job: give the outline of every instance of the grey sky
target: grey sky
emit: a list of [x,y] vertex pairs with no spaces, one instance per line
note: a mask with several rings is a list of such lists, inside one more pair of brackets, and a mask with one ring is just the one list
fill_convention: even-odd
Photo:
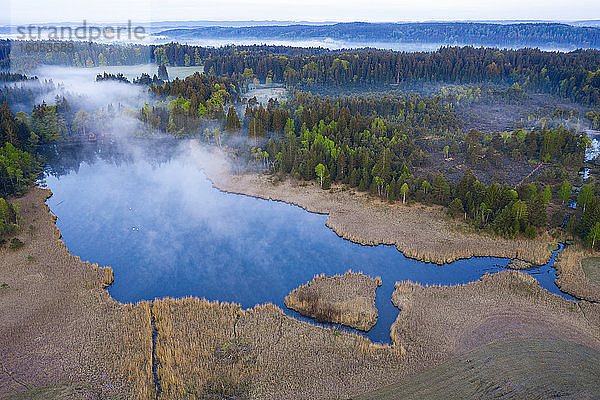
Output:
[[489,20],[512,19],[562,20],[577,20],[600,19],[600,0],[505,0],[501,1],[469,0],[444,1],[438,0],[398,0],[394,1],[378,0],[304,0],[300,1],[284,0],[161,0],[127,0],[78,1],[68,0],[0,0],[0,5],[4,11],[1,17],[6,24],[8,17],[13,24],[68,21],[77,22],[84,20],[95,22],[152,21],[179,20],[262,20],[348,21],[412,21],[435,20]]

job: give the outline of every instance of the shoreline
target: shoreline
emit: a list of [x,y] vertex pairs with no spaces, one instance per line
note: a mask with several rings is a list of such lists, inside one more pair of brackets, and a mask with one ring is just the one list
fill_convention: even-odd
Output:
[[421,261],[442,264],[474,257],[494,257],[523,260],[535,265],[544,265],[550,260],[557,243],[546,233],[535,239],[520,239],[510,240],[477,232],[462,222],[447,219],[441,206],[391,204],[372,198],[368,194],[337,186],[328,191],[320,189],[314,182],[293,182],[289,177],[284,181],[274,180],[270,175],[254,173],[234,174],[229,172],[229,160],[219,151],[208,152],[190,141],[192,153],[214,187],[226,193],[245,195],[266,200],[278,201],[297,206],[309,212],[328,215],[325,225],[342,238],[361,245],[392,245],[406,257]]
[[557,257],[555,264],[556,272],[557,277],[555,281],[556,285],[563,291],[578,299],[600,304],[600,286],[593,283],[586,276],[582,266],[582,260],[591,257],[598,257],[598,252],[593,252],[587,249],[583,249],[578,245],[572,245],[566,247]]

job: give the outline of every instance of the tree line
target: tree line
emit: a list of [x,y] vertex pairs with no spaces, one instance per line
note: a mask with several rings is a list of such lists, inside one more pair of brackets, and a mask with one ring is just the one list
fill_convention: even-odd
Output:
[[230,39],[234,37],[266,39],[288,39],[292,37],[296,40],[321,38],[325,37],[339,40],[361,42],[432,43],[452,43],[497,46],[520,46],[535,47],[539,46],[590,47],[600,47],[600,29],[589,27],[579,27],[557,23],[520,23],[504,24],[464,22],[398,23],[378,23],[353,22],[322,25],[260,26],[230,27],[200,27],[182,30],[175,29],[162,32],[166,36],[174,39],[183,38],[219,38]]
[[[294,86],[307,87],[350,85],[386,85],[410,82],[431,82],[470,83],[493,82],[511,85],[518,82],[525,90],[546,92],[589,105],[600,105],[600,50],[578,50],[567,53],[559,52],[549,52],[528,48],[516,50],[491,48],[457,47],[443,47],[433,52],[400,52],[371,49],[361,49],[350,51],[334,51],[310,48],[306,49],[281,46],[230,46],[214,48],[186,45],[175,43],[147,46],[139,45],[121,46],[93,43],[76,43],[76,50],[72,52],[54,52],[44,56],[43,62],[47,64],[75,66],[130,65],[150,62],[174,66],[204,65],[206,73],[228,77],[241,83],[255,78],[262,82],[270,81]],[[0,65],[0,69],[8,69],[10,64],[11,41],[0,41]],[[28,55],[13,55],[17,60]],[[30,60],[33,64],[42,60]],[[21,63],[27,65],[27,59]]]
[[408,53],[367,49],[348,52],[328,52],[323,54],[307,56],[287,56],[250,53],[246,52],[215,54],[204,61],[205,70],[234,78],[249,76],[264,82],[268,78],[275,82],[296,86],[309,87],[316,86],[394,84],[413,82],[477,83],[488,82],[511,84],[518,83],[527,90],[547,92],[581,103],[600,105],[600,50],[581,50],[568,53],[546,52],[536,49],[522,49],[518,50],[464,47],[443,47],[437,51],[429,53],[423,52]]
[[[533,236],[548,223],[546,208],[552,196],[551,187],[545,186],[538,188],[531,185],[514,188],[494,183],[487,186],[478,181],[469,170],[459,183],[449,182],[441,171],[432,176],[418,176],[412,171],[432,162],[424,136],[456,127],[453,118],[434,118],[444,107],[433,98],[396,99],[389,119],[373,110],[387,102],[375,103],[354,97],[324,98],[297,91],[292,100],[282,105],[270,100],[267,107],[247,105],[241,126],[247,129],[247,141],[257,162],[270,166],[273,172],[291,175],[300,180],[318,180],[323,189],[327,189],[335,182],[366,191],[387,201],[417,202],[439,204],[447,207],[453,216],[464,218],[480,229],[489,229],[501,235],[512,237],[522,234]],[[562,127],[551,129],[521,130],[489,137],[474,129],[454,140],[450,151],[450,142],[442,142],[447,157],[449,151],[460,152],[471,163],[494,159],[498,155],[519,159],[550,162],[577,169],[584,160],[586,141],[584,134]],[[229,109],[233,121],[237,120],[233,107]]]

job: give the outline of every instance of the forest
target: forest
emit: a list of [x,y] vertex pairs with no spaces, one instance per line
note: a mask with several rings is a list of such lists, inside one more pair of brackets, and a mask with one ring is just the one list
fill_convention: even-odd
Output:
[[[94,43],[85,45],[77,44],[77,50],[71,53],[59,52],[46,55],[36,61],[55,65],[77,66],[128,65],[151,62],[173,66],[203,65],[208,74],[229,77],[243,85],[255,79],[263,83],[268,81],[298,87],[351,86],[396,85],[403,83],[422,84],[428,82],[437,82],[462,84],[487,82],[508,85],[517,83],[526,90],[547,93],[580,103],[595,106],[600,105],[600,50],[579,50],[567,53],[543,51],[529,48],[517,50],[490,48],[458,47],[443,47],[434,52],[416,52],[410,53],[368,49],[349,51],[330,51],[323,49],[286,47],[282,46],[228,46],[217,48],[193,46],[174,43],[157,46],[114,46]],[[9,41],[0,41],[0,68],[9,68],[12,60],[21,66],[37,62],[21,54],[11,55],[11,45]]]
[[35,181],[41,171],[37,157],[27,151],[30,147],[29,139],[31,134],[29,127],[22,121],[16,118],[6,103],[2,103],[0,107],[0,241],[3,235],[11,233],[18,229],[20,221],[18,203],[6,201],[7,197],[22,193],[29,188]]
[[38,63],[72,66],[128,65],[151,62],[173,66],[204,65],[205,70],[211,75],[225,76],[244,84],[255,78],[262,82],[272,82],[301,87],[395,85],[403,83],[441,82],[466,84],[488,82],[511,85],[517,83],[527,90],[548,93],[580,103],[595,106],[600,105],[600,50],[579,50],[567,53],[549,52],[528,48],[516,50],[491,48],[457,47],[443,47],[434,52],[416,52],[410,53],[368,49],[349,51],[330,51],[323,49],[286,47],[282,46],[228,46],[217,48],[193,46],[174,43],[157,46],[117,46],[93,43],[76,45],[76,51],[50,53],[36,60],[20,53],[13,54],[18,47],[9,41],[0,41],[0,69],[7,69],[13,61],[21,69],[32,68]]
[[[226,147],[255,170],[266,169],[281,177],[290,176],[299,181],[317,180],[324,190],[336,186],[367,192],[388,202],[436,204],[446,207],[450,217],[463,219],[476,228],[512,238],[522,235],[532,237],[550,227],[565,228],[596,247],[599,187],[597,183],[577,189],[577,172],[583,165],[589,140],[581,128],[582,121],[593,128],[599,125],[600,81],[600,52],[593,50],[554,54],[534,49],[511,50],[465,47],[446,47],[431,53],[403,53],[365,49],[351,52],[272,46],[227,46],[219,49],[173,44],[151,47],[153,60],[162,64],[158,76],[144,75],[130,83],[144,85],[154,100],[135,111],[112,105],[91,114],[66,97],[57,96],[54,104],[35,104],[30,114],[12,112],[9,106],[20,89],[16,86],[3,89],[2,124],[2,197],[18,192],[32,182],[39,170],[34,148],[82,136],[123,113],[134,115],[143,125],[140,137],[162,132],[177,137],[198,137],[222,147]],[[575,109],[552,104],[530,112],[521,122],[502,129],[484,129],[466,122],[464,108],[474,105],[527,104],[534,93],[545,93],[583,105]],[[244,95],[248,88],[263,84],[286,84],[289,95],[286,100],[271,100],[264,104]],[[206,73],[169,81],[166,66],[198,64],[203,63]],[[106,45],[90,44],[86,51],[93,63],[104,61]],[[143,48],[120,49],[124,62],[136,62]],[[130,84],[123,74],[98,74],[96,82],[113,81]],[[24,74],[2,74],[1,79],[11,83],[29,80]],[[345,88],[334,95],[311,93],[311,88],[336,88]],[[431,90],[409,90],[427,83],[442,84]],[[568,207],[576,197],[576,208]]]
[[[237,89],[231,82],[232,91],[225,96],[225,81],[217,84],[226,101],[216,103],[208,115],[205,107],[217,92],[207,90],[215,84],[201,84],[204,80],[217,78],[198,75],[151,88],[154,93],[169,102],[167,107],[142,110],[142,118],[146,121],[158,120],[163,124],[154,126],[180,136],[198,136],[221,145],[236,147],[237,154],[247,157],[251,163],[281,176],[291,175],[298,181],[317,180],[323,189],[329,189],[333,183],[366,192],[390,202],[437,204],[447,207],[450,216],[466,220],[476,228],[513,238],[523,234],[532,237],[548,227],[550,221],[547,211],[551,202],[558,203],[561,215],[568,214],[567,206],[574,191],[567,179],[574,179],[575,173],[583,164],[589,139],[582,132],[560,124],[543,124],[537,129],[518,129],[508,132],[461,131],[462,122],[453,109],[456,91],[434,96],[425,96],[397,91],[333,97],[315,95],[301,90],[292,90],[287,101],[270,100],[266,107],[252,99],[243,98],[240,108]],[[501,169],[505,163],[532,163],[551,166],[536,177],[537,182],[524,180],[515,186],[495,182],[483,183],[467,168],[459,178],[449,180],[445,175],[445,168],[432,157],[442,152],[445,159],[459,157],[472,167],[490,170]],[[575,210],[580,215],[571,220],[570,229],[587,241],[596,218],[589,210],[594,200],[588,200],[587,215],[582,207]],[[504,101],[508,97],[520,98],[521,91],[513,87],[506,90],[493,90],[482,96],[487,101]],[[558,108],[552,113],[570,117],[568,112]],[[202,125],[202,119],[217,120],[217,124]],[[245,145],[240,146],[239,135],[245,139]]]

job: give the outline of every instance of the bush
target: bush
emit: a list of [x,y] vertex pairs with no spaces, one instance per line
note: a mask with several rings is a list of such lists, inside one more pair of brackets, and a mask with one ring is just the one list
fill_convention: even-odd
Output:
[[455,198],[450,204],[448,208],[448,213],[454,218],[458,218],[463,217],[465,212],[462,201],[458,198]]
[[16,238],[11,239],[9,247],[11,249],[18,249],[23,247],[24,246],[24,242],[23,242],[18,238],[14,237]]
[[530,225],[526,228],[525,233],[525,234],[528,238],[533,239],[536,237],[536,231],[534,227]]

